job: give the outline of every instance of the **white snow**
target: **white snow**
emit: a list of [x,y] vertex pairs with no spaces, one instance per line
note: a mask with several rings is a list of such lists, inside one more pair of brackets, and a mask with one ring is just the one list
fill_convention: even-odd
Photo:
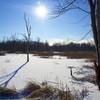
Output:
[[[82,90],[83,87],[88,89],[90,92],[89,91],[89,96],[84,99],[85,100],[99,100],[100,96],[100,93],[95,85],[91,83],[87,82],[79,82],[81,83],[75,82],[73,81],[71,75],[70,76],[70,71],[69,67],[72,66],[73,68],[73,74],[76,74],[77,71],[81,69],[82,71],[87,72],[86,74],[86,75],[92,73],[93,75],[93,71],[90,71],[88,73],[87,71],[86,69],[82,69],[84,65],[86,66],[90,66],[93,64],[90,62],[86,62],[87,59],[68,59],[64,57],[56,56],[51,57],[53,58],[41,58],[37,56],[30,55],[30,61],[24,66],[21,69],[10,82],[8,86],[11,87],[15,86],[18,90],[23,88],[26,84],[27,82],[31,80],[32,81],[38,82],[42,83],[41,82],[46,80],[47,82],[51,82],[50,84],[54,84],[52,82],[56,82],[56,83],[61,81],[65,86],[67,84],[70,89],[74,88],[73,87],[77,90],[77,89]],[[4,56],[0,56],[0,77],[4,75],[9,74],[11,72],[12,72],[25,63],[26,59],[26,55],[24,54],[7,54]],[[81,75],[81,74],[79,74],[80,77]],[[79,75],[78,74],[76,75],[77,76]],[[82,75],[83,77],[84,75],[82,74]]]

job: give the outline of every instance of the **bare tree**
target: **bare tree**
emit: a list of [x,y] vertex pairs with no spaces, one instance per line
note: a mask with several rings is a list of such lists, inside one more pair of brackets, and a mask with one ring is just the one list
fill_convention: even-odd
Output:
[[29,17],[28,19],[25,13],[24,15],[24,19],[26,27],[27,34],[22,34],[27,42],[27,62],[29,62],[29,46],[31,33],[31,26],[29,21]]
[[[55,9],[56,8],[53,12],[54,17],[57,17],[61,15],[70,10],[74,9],[78,9],[88,14],[91,20],[91,25],[94,39],[95,43],[96,50],[97,60],[95,63],[96,70],[97,82],[99,90],[100,90],[100,0],[55,0],[57,5],[56,5]],[[86,8],[83,7],[86,5]]]

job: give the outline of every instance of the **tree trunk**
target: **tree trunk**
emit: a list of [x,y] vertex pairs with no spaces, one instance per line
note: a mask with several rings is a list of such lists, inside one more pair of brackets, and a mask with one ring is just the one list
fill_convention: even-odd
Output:
[[99,66],[100,64],[100,0],[97,0],[96,6],[97,4],[96,9],[96,17],[97,21],[96,19],[97,25],[97,29],[98,35],[97,33],[98,43],[99,55],[98,59],[99,61]]
[[100,33],[99,35],[100,31],[100,0],[97,0],[96,4],[92,1],[94,0],[88,0],[90,8],[91,23],[93,33],[95,44],[96,49],[97,61],[95,63],[95,68],[96,76],[96,80],[98,85],[99,91],[100,89]]
[[98,62],[97,60],[98,63],[98,67],[97,65],[98,69],[98,79],[99,89],[100,91],[100,0],[97,0],[96,5],[96,22],[97,28],[97,32],[98,46],[98,60],[97,58]]
[[27,62],[29,62],[29,40],[27,40]]

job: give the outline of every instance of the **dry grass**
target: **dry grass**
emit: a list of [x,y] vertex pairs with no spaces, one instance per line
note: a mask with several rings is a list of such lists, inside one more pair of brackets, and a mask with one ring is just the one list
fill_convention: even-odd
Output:
[[2,51],[0,51],[0,56],[5,56],[6,52]]
[[43,87],[41,84],[41,88],[34,91],[28,96],[27,97],[28,100],[74,100],[73,97],[73,96],[69,90],[68,88],[68,91],[66,91],[56,88],[52,86],[50,86],[46,84],[47,85],[43,85]]
[[66,86],[65,88],[62,84],[59,84],[60,86],[59,85],[60,89],[59,89],[56,87],[50,86],[47,84],[44,86],[44,85],[40,87],[42,88],[35,90],[37,91],[33,91],[29,96],[28,95],[26,99],[29,100],[84,100],[85,97],[88,96],[89,90],[88,92],[87,88],[84,88],[80,91],[76,91],[74,88],[72,92],[70,91],[67,85]]
[[76,78],[78,77],[72,76],[73,80],[78,81],[84,82],[88,82],[94,84],[96,84],[95,76],[87,76]]
[[[51,86],[47,84],[45,85],[38,84],[31,82],[29,82],[25,88],[19,92],[18,92],[15,90],[13,90],[5,88],[0,88],[0,97],[3,93],[4,94],[3,97],[4,95],[6,99],[10,99],[14,98],[12,99],[26,98],[28,100],[83,100],[86,95],[87,97],[88,92],[87,89],[85,89],[80,92],[78,92],[74,90],[73,95],[72,93],[67,86],[65,88],[61,86],[63,88],[59,89],[56,87]],[[29,94],[27,95],[23,94],[24,93],[27,92],[27,90]],[[13,98],[13,96],[17,96],[14,94],[18,94],[20,95],[16,95],[18,96]],[[21,97],[17,97],[21,95],[22,95],[22,94],[24,95]],[[2,99],[3,100],[4,100],[4,98]],[[1,99],[1,96],[0,98]]]
[[95,52],[66,52],[61,55],[66,56],[69,58],[81,58],[94,59],[96,58]]
[[[73,80],[83,82],[88,82],[94,84],[96,84],[96,77],[94,73],[92,73],[94,70],[94,66],[85,66],[87,65],[83,66],[83,68],[81,68],[75,72],[73,73],[72,69],[70,69],[70,75],[71,75]],[[79,77],[77,77],[74,75],[72,74],[76,74],[79,75]],[[80,75],[84,75],[82,76],[80,77]]]
[[53,53],[45,51],[46,52],[34,52],[32,53],[36,56],[53,56]]
[[0,94],[8,94],[8,93],[12,94],[17,93],[16,90],[6,88],[0,87]]
[[23,91],[28,92],[32,92],[36,90],[41,88],[40,85],[37,84],[32,82],[28,82],[28,83],[24,89],[23,90]]
[[32,53],[36,56],[45,57],[46,58],[47,57],[48,58],[54,55],[64,56],[68,58],[76,58],[76,59],[80,58],[84,58],[93,60],[96,59],[96,55],[95,52],[91,52],[87,51],[85,52],[56,52],[58,53],[52,52],[53,53],[49,52],[34,52]]
[[12,99],[19,98],[18,96],[19,96],[18,92],[15,90],[2,87],[0,87],[0,100],[8,99]]
[[39,89],[37,89],[37,90],[32,92],[27,98],[32,98],[41,97],[45,96],[43,97],[48,97],[53,94],[52,89],[50,87],[46,86],[47,87],[43,87]]

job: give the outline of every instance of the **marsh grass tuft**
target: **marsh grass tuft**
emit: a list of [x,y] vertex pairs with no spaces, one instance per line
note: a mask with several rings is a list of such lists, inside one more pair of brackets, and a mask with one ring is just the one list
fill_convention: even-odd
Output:
[[83,91],[79,92],[75,90],[73,92],[71,91],[70,90],[66,84],[65,88],[62,84],[60,84],[60,88],[55,87],[48,84],[43,85],[41,84],[37,84],[32,82],[28,82],[28,83],[25,88],[19,91],[19,92],[16,90],[9,89],[0,87],[0,100],[1,98],[4,99],[17,99],[26,98],[26,100],[83,100],[84,97],[85,99],[85,95],[86,97],[88,93],[87,89],[83,89]]

